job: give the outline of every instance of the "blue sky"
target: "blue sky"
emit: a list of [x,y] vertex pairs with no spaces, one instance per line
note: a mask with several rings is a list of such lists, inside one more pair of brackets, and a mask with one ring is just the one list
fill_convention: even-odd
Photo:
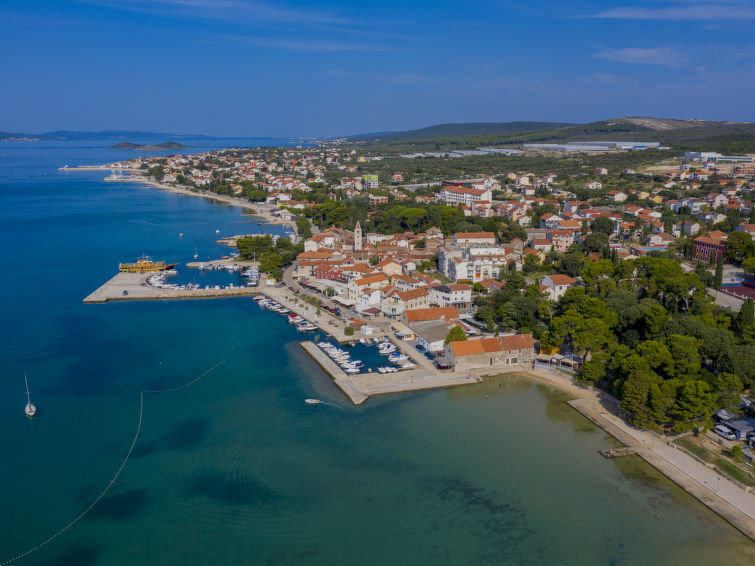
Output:
[[0,131],[36,132],[57,129],[133,129],[243,136],[319,136],[406,129],[448,122],[528,120],[585,122],[626,115],[755,121],[755,0],[546,1],[338,1],[274,2],[267,0],[129,0],[27,1],[0,0]]

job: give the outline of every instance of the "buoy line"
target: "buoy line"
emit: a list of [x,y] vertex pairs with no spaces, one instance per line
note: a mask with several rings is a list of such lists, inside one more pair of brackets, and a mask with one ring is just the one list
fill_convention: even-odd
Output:
[[140,390],[140,404],[138,422],[137,428],[134,437],[127,453],[120,466],[108,484],[95,500],[77,516],[66,525],[43,541],[23,552],[3,562],[0,562],[0,566],[5,566],[15,562],[39,550],[67,531],[75,525],[82,519],[102,500],[111,489],[122,472],[134,449],[141,431],[143,416],[144,397],[145,393],[157,394],[174,392],[188,388],[213,371],[228,360],[224,359],[216,364],[188,383],[179,386],[167,388]]

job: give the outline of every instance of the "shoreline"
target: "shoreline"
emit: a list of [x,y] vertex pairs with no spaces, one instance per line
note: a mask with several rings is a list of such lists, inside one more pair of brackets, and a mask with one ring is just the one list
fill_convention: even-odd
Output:
[[[548,370],[522,368],[515,371],[485,371],[477,376],[515,374],[548,385],[575,396],[566,403],[608,434],[635,451],[642,459],[749,538],[755,542],[755,495],[738,487],[726,478],[718,478],[718,473],[702,465],[673,445],[670,441],[648,432],[635,429],[614,412],[618,409],[618,401],[606,393],[576,385],[571,376]],[[235,197],[195,191],[182,187],[160,183],[143,178],[123,181],[137,182],[179,194],[201,197],[253,211],[253,215],[272,221],[276,220],[267,210],[263,210],[256,204]],[[60,168],[67,171],[79,169],[94,170],[110,170],[105,166],[85,166],[78,168]],[[438,383],[435,388],[446,388],[452,384]],[[408,388],[403,391],[423,390],[428,386],[416,389]],[[389,391],[381,392],[375,391],[371,395],[393,392]],[[358,393],[367,393],[362,387]],[[294,233],[298,235],[294,224]]]
[[737,486],[714,470],[702,465],[673,444],[670,440],[647,431],[636,429],[624,421],[616,412],[620,403],[608,394],[593,388],[584,388],[574,384],[570,376],[547,370],[533,369],[515,373],[534,382],[543,383],[575,396],[567,404],[609,435],[629,448],[642,459],[755,543],[755,495]]

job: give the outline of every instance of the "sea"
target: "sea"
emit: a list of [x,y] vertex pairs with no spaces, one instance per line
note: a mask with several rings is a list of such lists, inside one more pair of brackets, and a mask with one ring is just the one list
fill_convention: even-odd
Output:
[[[519,376],[494,377],[477,386],[377,397],[355,408],[298,345],[304,337],[282,319],[246,298],[82,304],[82,299],[114,274],[119,263],[145,254],[177,264],[183,277],[196,249],[201,258],[225,255],[217,236],[259,232],[281,233],[236,207],[137,184],[104,182],[105,171],[59,172],[58,167],[103,163],[135,156],[133,152],[107,149],[112,141],[0,142],[0,415],[0,564],[55,565],[385,565],[557,564],[562,565],[755,564],[755,544],[636,456],[605,460],[598,452],[614,441],[566,404],[567,394]],[[185,153],[232,146],[295,143],[269,139],[196,141]],[[25,417],[25,374],[38,412],[34,419]],[[324,400],[320,406],[303,403],[310,396]]]

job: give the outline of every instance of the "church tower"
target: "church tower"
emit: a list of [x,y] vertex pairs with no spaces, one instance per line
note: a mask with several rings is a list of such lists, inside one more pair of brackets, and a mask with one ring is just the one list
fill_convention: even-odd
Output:
[[359,220],[355,226],[354,233],[354,251],[361,251],[363,248],[363,234],[361,226]]

